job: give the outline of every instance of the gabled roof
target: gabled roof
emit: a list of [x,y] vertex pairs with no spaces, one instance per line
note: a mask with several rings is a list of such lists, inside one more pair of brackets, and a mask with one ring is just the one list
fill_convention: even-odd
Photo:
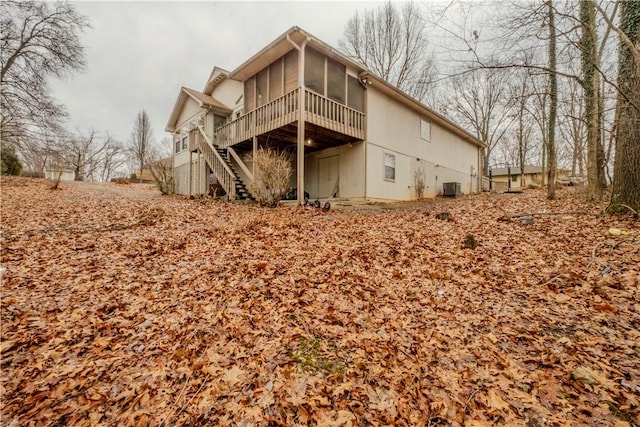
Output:
[[369,82],[375,82],[376,89],[397,100],[406,106],[416,111],[430,120],[455,134],[464,140],[479,147],[485,147],[484,143],[464,129],[450,120],[434,111],[398,88],[374,74],[360,64],[355,62],[332,47],[298,27],[294,26],[230,73],[227,78],[243,81],[247,79],[296,47],[293,45],[299,46],[306,40],[307,44],[320,52],[345,65],[358,73],[360,78],[369,78]]
[[189,88],[182,87],[179,94],[165,129],[168,132],[175,132],[177,123],[176,123],[183,108],[188,99],[196,101],[201,108],[211,108],[219,112],[226,114],[231,114],[232,109],[210,95],[205,94]]
[[229,72],[219,67],[215,66],[212,71],[203,90],[203,94],[212,94],[213,90],[217,84],[223,80],[228,76]]
[[306,39],[307,45],[312,47],[322,53],[360,72],[367,70],[363,66],[355,62],[340,52],[309,33],[296,26],[294,26],[281,35],[230,73],[227,78],[243,81],[250,77],[293,49],[301,44]]

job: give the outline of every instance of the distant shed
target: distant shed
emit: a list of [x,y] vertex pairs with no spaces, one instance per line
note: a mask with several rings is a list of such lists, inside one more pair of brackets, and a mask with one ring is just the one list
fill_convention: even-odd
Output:
[[61,168],[48,168],[44,170],[44,175],[45,179],[57,180],[59,175],[61,181],[75,181],[75,172],[71,169],[65,168],[59,169]]

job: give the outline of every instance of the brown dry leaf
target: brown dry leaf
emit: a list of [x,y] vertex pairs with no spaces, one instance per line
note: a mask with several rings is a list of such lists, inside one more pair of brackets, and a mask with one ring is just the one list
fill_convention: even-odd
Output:
[[509,404],[502,399],[499,394],[497,394],[495,390],[491,389],[488,393],[487,399],[487,403],[489,407],[497,410],[509,410]]
[[[334,205],[326,216],[291,207],[266,210],[249,205],[219,202],[203,203],[180,196],[161,196],[150,186],[68,182],[61,191],[49,192],[45,180],[1,177],[0,239],[2,272],[0,425],[329,425],[494,425],[624,425],[640,417],[637,392],[640,376],[637,359],[640,336],[640,236],[638,224],[631,216],[598,216],[603,206],[587,204],[578,189],[558,189],[558,199],[550,202],[540,190],[519,194],[481,194],[454,200],[438,199],[411,203]],[[525,227],[517,221],[496,221],[498,216],[541,211],[576,212],[569,221],[558,215],[542,215]],[[463,249],[460,244],[470,234],[483,244],[473,252]],[[588,369],[593,385],[571,378],[575,368]],[[438,221],[435,212],[448,211],[457,222]],[[610,236],[610,228],[630,231],[627,236]]]

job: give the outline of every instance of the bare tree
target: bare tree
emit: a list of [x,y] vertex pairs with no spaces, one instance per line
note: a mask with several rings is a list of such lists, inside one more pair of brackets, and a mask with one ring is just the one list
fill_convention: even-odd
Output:
[[99,167],[99,179],[104,182],[110,180],[125,164],[124,148],[121,143],[115,140],[107,134],[106,138],[111,140],[111,142],[106,148],[103,153],[102,160]]
[[581,52],[582,73],[581,80],[583,91],[585,107],[584,111],[587,134],[587,145],[588,149],[587,164],[588,179],[587,192],[588,199],[592,201],[598,201],[602,199],[605,185],[604,168],[604,152],[602,143],[600,126],[602,122],[601,97],[598,71],[600,64],[597,48],[596,14],[594,4],[589,1],[582,1],[580,5],[581,38],[579,44]]
[[559,114],[561,118],[558,124],[558,130],[562,140],[566,144],[564,147],[565,153],[564,157],[569,158],[570,167],[572,176],[585,176],[586,166],[586,161],[585,157],[586,149],[586,128],[584,118],[584,105],[582,91],[582,87],[576,80],[569,80],[567,86],[570,86],[569,90],[564,92],[559,103]]
[[484,174],[488,176],[489,166],[493,151],[497,145],[504,137],[508,130],[513,119],[511,115],[511,103],[509,97],[508,87],[505,82],[510,74],[510,70],[497,70],[479,69],[466,74],[453,77],[450,82],[449,97],[440,105],[440,110],[446,115],[455,119],[458,123],[474,132],[476,137],[487,144],[484,155]]
[[425,100],[435,69],[432,57],[429,53],[424,21],[417,6],[411,2],[398,6],[390,1],[374,10],[367,10],[363,13],[357,12],[348,22],[344,31],[344,38],[339,41],[340,48],[350,57],[418,100]]
[[77,181],[98,179],[102,181],[107,181],[116,170],[124,164],[123,151],[122,144],[106,132],[105,136],[100,136],[96,130],[90,129],[87,134],[79,133],[71,137],[68,143],[64,148],[67,163],[75,172]]
[[528,155],[531,148],[533,125],[530,115],[530,107],[529,106],[531,94],[531,89],[530,76],[527,70],[520,70],[515,75],[514,81],[510,86],[510,97],[513,101],[513,115],[515,119],[514,123],[516,138],[516,144],[518,165],[520,169],[521,186],[524,187],[525,183],[525,167],[528,159]]
[[35,1],[23,1],[3,0],[0,4],[0,83],[1,87],[0,106],[0,139],[14,143],[17,146],[36,135],[58,130],[65,113],[63,106],[57,103],[52,97],[47,83],[49,78],[54,77],[58,78],[83,69],[85,65],[84,50],[80,42],[80,34],[89,26],[87,18],[77,12],[74,6],[64,2],[51,3]]
[[153,177],[157,187],[161,192],[163,194],[172,194],[174,190],[173,159],[172,152],[172,141],[168,138],[164,138],[159,147],[153,147],[149,154],[149,161],[147,165]]
[[137,114],[128,149],[133,159],[139,168],[139,173],[141,173],[149,161],[152,153],[152,133],[150,120],[147,112],[143,109]]
[[549,111],[548,115],[549,119],[546,153],[548,161],[547,180],[547,198],[551,200],[555,199],[555,181],[557,169],[556,149],[555,136],[557,113],[558,98],[557,69],[557,47],[555,17],[555,12],[553,0],[547,0],[548,12],[549,38],[548,60],[549,98]]

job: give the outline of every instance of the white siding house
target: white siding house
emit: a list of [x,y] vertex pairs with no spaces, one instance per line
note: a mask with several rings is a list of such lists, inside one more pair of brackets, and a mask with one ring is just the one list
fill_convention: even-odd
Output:
[[[251,157],[256,148],[265,146],[293,154],[291,188],[303,188],[313,198],[353,198],[407,200],[417,198],[416,177],[423,177],[425,198],[442,194],[444,183],[458,183],[463,194],[479,191],[479,174],[483,143],[458,126],[339,53],[334,49],[297,27],[293,27],[230,73],[215,67],[202,92],[186,88],[181,89],[166,128],[173,136],[176,191],[182,194],[200,194],[208,192],[208,174],[213,174],[232,199],[249,196],[244,185],[253,179]],[[299,190],[298,201],[305,195]]]

